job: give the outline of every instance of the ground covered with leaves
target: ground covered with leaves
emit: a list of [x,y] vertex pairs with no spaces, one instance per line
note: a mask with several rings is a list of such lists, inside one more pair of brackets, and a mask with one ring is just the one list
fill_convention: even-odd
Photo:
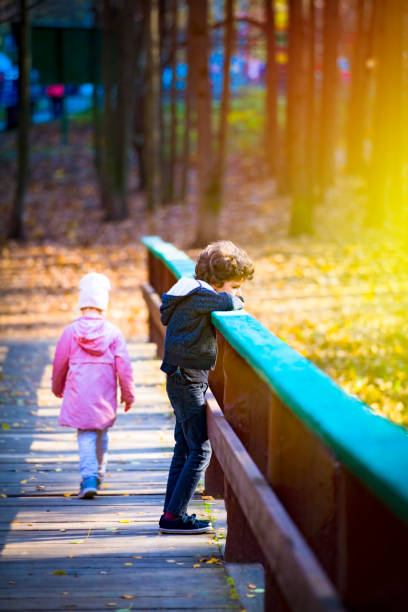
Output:
[[[225,205],[221,218],[220,237],[231,239],[246,248],[256,263],[256,276],[246,288],[247,310],[273,332],[333,377],[342,387],[397,423],[408,425],[408,280],[408,249],[402,236],[363,231],[359,202],[349,184],[339,184],[331,191],[325,204],[316,209],[316,235],[312,238],[288,239],[289,201],[274,194],[274,183],[262,174],[257,158],[236,153],[231,155],[226,182]],[[31,174],[25,212],[28,241],[24,246],[5,241],[6,227],[13,194],[15,170],[15,133],[0,134],[0,200],[2,257],[0,263],[1,284],[0,336],[32,338],[56,337],[75,314],[78,281],[83,274],[92,270],[107,273],[113,284],[109,316],[129,338],[143,338],[147,335],[146,314],[139,288],[146,275],[145,255],[139,238],[154,232],[195,256],[189,248],[194,238],[197,217],[193,169],[188,203],[164,206],[153,219],[147,215],[142,195],[137,192],[137,175],[132,175],[129,219],[116,224],[103,222],[93,164],[90,126],[72,121],[68,145],[61,144],[57,123],[32,127]]]

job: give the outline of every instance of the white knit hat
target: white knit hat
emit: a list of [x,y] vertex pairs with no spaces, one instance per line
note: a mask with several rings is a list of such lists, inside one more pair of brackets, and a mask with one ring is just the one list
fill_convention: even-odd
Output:
[[96,308],[102,310],[106,310],[108,305],[109,297],[109,290],[112,288],[109,280],[104,274],[96,273],[88,273],[80,279],[79,287],[80,291],[79,298],[79,309],[90,307]]

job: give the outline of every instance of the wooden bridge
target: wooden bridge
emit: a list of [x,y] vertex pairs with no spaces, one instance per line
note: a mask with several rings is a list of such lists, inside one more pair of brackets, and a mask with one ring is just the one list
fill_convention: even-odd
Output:
[[[243,610],[232,578],[226,572],[222,559],[225,520],[223,500],[204,500],[197,494],[191,508],[199,515],[216,517],[217,530],[213,535],[179,536],[158,534],[158,528],[173,443],[173,421],[165,391],[154,344],[129,344],[136,381],[136,402],[126,415],[121,408],[115,427],[110,432],[110,458],[107,477],[100,494],[93,500],[77,500],[79,481],[76,437],[72,430],[57,427],[59,403],[50,392],[50,377],[54,343],[32,342],[10,342],[0,345],[2,377],[14,379],[14,402],[1,405],[0,464],[0,517],[1,559],[0,609],[5,611],[108,610]],[[246,579],[254,588],[246,590],[253,610],[254,603],[262,600],[263,575],[255,572]]]
[[194,264],[185,254],[157,238],[146,238],[150,281],[142,287],[149,311],[150,342],[130,344],[137,389],[135,407],[127,414],[121,412],[110,436],[109,475],[99,496],[90,502],[76,498],[79,483],[75,434],[57,426],[59,403],[49,392],[53,343],[41,341],[0,343],[1,376],[13,381],[13,396],[1,404],[0,463],[1,610],[196,610],[341,611],[400,611],[408,609],[407,553],[408,547],[408,439],[406,431],[373,414],[361,402],[345,394],[327,376],[270,333],[247,313],[219,313],[212,315],[218,337],[219,353],[208,403],[208,429],[215,455],[206,476],[204,499],[197,493],[192,506],[199,515],[216,517],[216,533],[191,536],[160,535],[157,530],[173,443],[173,419],[164,389],[164,382],[156,355],[162,351],[164,331],[158,316],[159,296],[181,275],[193,275]]

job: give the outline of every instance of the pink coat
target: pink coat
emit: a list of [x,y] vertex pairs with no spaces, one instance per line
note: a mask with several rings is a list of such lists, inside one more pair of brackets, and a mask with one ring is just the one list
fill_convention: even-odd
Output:
[[64,395],[59,420],[60,425],[82,429],[104,429],[113,425],[116,419],[117,403],[117,378],[121,389],[121,402],[131,403],[134,401],[131,363],[123,335],[117,327],[106,321],[102,316],[94,317],[82,316],[66,327],[57,345],[53,363],[52,388],[53,393],[58,396]]

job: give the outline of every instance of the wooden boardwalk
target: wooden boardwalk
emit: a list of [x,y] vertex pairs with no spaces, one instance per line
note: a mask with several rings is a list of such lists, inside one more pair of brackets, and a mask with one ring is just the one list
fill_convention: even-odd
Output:
[[117,422],[110,434],[110,457],[107,476],[100,495],[92,500],[77,500],[79,477],[75,432],[57,425],[59,402],[49,391],[54,342],[0,342],[0,412],[1,416],[0,443],[0,522],[1,556],[0,609],[9,611],[112,610],[243,610],[229,579],[221,558],[225,516],[222,500],[204,500],[197,493],[191,509],[204,518],[210,513],[216,520],[216,535],[176,536],[159,534],[158,529],[167,474],[173,446],[173,417],[165,394],[164,381],[154,355],[155,347],[147,343],[129,343],[136,383],[136,402],[131,412],[124,414],[121,406]]

